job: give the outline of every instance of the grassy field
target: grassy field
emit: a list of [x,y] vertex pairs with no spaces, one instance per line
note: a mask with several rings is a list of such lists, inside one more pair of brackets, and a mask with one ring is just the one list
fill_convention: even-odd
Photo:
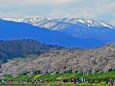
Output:
[[[8,83],[4,84],[1,83],[0,86],[109,86],[109,84],[105,84],[105,82],[99,83],[92,83],[94,84],[86,83],[81,83],[75,84],[71,82],[65,83],[58,83],[54,82],[46,83],[38,84],[28,83],[20,84],[16,82],[15,83],[9,84]],[[111,86],[115,86],[115,85],[111,85]]]
[[[8,80],[13,80],[12,86],[13,85],[18,86],[22,86],[20,85],[25,86],[78,86],[76,85],[81,86],[81,85],[84,86],[90,86],[88,85],[95,86],[108,86],[108,84],[103,80],[108,79],[115,79],[115,71],[110,71],[112,72],[104,73],[96,73],[87,75],[85,74],[75,73],[71,73],[57,74],[53,75],[49,74],[43,74],[45,75],[41,74],[37,74],[27,75],[22,75],[15,77],[10,76],[12,75],[4,75],[4,79],[7,81]],[[60,80],[74,78],[78,78],[76,77],[83,78],[84,78],[88,80],[87,82],[81,82],[74,84],[73,82],[69,82],[65,83],[61,82],[60,83],[56,82],[56,80]],[[39,84],[35,84],[34,82],[34,84],[31,82],[26,82],[28,79],[35,80],[33,79],[37,80],[38,79],[42,80],[46,80],[49,82],[45,83],[46,82]],[[19,85],[20,82],[17,82],[19,81],[25,81],[25,82],[21,82],[22,84]],[[11,84],[9,82],[5,82],[7,83],[3,83],[7,85],[7,84]],[[1,84],[3,84],[2,82]],[[115,86],[114,84],[113,86]]]
[[[53,75],[49,74],[40,75],[40,74],[31,75],[33,76],[30,78],[41,79],[45,80],[48,79],[52,80],[59,79],[65,79],[66,77],[66,79],[79,77],[80,78],[93,79],[109,79],[107,78],[115,79],[115,71],[111,71],[113,72],[103,73],[96,73],[87,75],[78,73],[71,73],[57,74]],[[23,78],[23,75],[19,76]],[[26,74],[25,76],[27,76]],[[16,78],[17,78],[17,77],[16,76]]]

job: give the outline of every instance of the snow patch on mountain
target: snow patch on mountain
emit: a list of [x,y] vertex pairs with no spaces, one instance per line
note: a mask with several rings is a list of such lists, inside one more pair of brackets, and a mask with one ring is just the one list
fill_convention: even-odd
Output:
[[63,22],[66,22],[70,23],[75,24],[81,23],[86,25],[90,27],[95,26],[99,27],[100,26],[105,27],[109,27],[107,28],[113,29],[113,26],[110,25],[101,21],[97,20],[98,21],[89,19],[77,18],[64,18],[57,21]]
[[[112,29],[114,29],[114,27],[106,23],[101,21],[97,21],[89,19],[77,18],[69,18],[55,19],[44,18],[38,17],[40,18],[2,18],[0,19],[11,21],[19,22],[23,22],[31,24],[35,26],[37,26],[50,29],[55,30],[57,30],[67,28],[72,24],[77,24],[80,25],[78,24],[83,25],[89,27],[95,27],[93,26],[98,27],[104,27]],[[66,23],[66,26],[63,22],[68,23],[68,26]],[[58,23],[61,22],[63,23],[61,24],[56,24]],[[56,26],[57,25],[57,28]],[[55,28],[52,28],[53,27]]]

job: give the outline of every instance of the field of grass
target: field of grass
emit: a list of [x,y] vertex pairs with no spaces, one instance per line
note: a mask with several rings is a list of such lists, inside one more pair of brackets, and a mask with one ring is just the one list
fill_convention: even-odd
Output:
[[79,77],[80,78],[93,79],[109,79],[107,78],[115,79],[115,71],[111,71],[113,72],[103,73],[96,73],[87,75],[78,73],[71,73],[57,74],[53,75],[49,74],[45,74],[43,75],[39,74],[33,75],[32,79],[33,78],[46,80],[47,79],[53,80],[58,79],[65,79],[66,78],[67,79]]
[[[36,85],[31,82],[25,82],[22,84],[28,84],[26,85],[22,85],[25,86],[72,86],[79,85],[77,86],[81,85],[85,85],[84,86],[88,85],[99,86],[108,86],[108,84],[103,80],[108,79],[115,79],[115,71],[110,71],[112,72],[104,73],[97,73],[86,75],[87,74],[73,73],[55,74],[54,75],[48,74],[38,74],[26,75],[22,75],[15,77],[10,76],[12,75],[4,75],[4,79],[7,81],[8,80],[13,80],[15,81],[11,84],[15,84],[15,86],[19,86],[18,83],[19,83],[18,81],[22,80],[22,81],[24,80],[25,81],[29,79],[33,80],[36,79],[34,80],[38,79],[41,80],[45,80],[49,81],[46,83],[36,84]],[[87,82],[81,82],[74,84],[73,82],[69,82],[65,83],[61,82],[60,83],[56,82],[56,80],[60,80],[74,78],[79,78],[77,77],[82,78],[84,78],[88,80]],[[114,84],[113,86],[115,86]]]
[[[99,83],[95,83],[91,84],[86,82],[84,83],[79,83],[75,84],[71,82],[63,83],[58,83],[54,82],[46,83],[39,84],[31,83],[25,83],[21,84],[17,82],[10,84],[6,83],[4,84],[0,83],[0,86],[109,86],[109,84],[104,83],[106,82]],[[115,85],[111,85],[111,86],[115,86]]]

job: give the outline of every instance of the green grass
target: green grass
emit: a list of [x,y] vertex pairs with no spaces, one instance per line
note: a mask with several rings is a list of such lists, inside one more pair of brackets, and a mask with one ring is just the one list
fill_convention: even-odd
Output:
[[14,80],[27,80],[29,77],[29,75],[21,75],[19,76],[14,78]]
[[75,84],[71,82],[65,83],[61,83],[51,82],[46,85],[47,86],[75,86]]
[[49,74],[45,74],[38,77],[40,78],[37,79],[48,80],[52,80],[56,79],[52,76],[54,75]]
[[65,79],[74,78],[80,76],[80,74],[76,73],[66,73],[62,74],[57,74],[53,75],[49,74],[41,75],[36,75],[32,78],[34,78],[45,80],[49,80],[47,79],[51,80],[60,79]]
[[[75,86],[71,84],[74,84],[69,82],[65,84],[63,83],[56,83],[55,80],[61,80],[66,79],[75,78],[79,77],[80,79],[80,77],[85,78],[89,80],[89,82],[85,82],[84,84],[84,82],[80,83],[77,83],[77,85],[87,85],[102,86],[109,86],[105,84],[104,79],[111,79],[109,78],[113,79],[111,78],[115,79],[115,71],[110,71],[112,72],[104,73],[96,73],[87,75],[78,73],[71,73],[57,74],[52,75],[50,74],[46,74],[42,75],[44,74],[38,74],[26,75],[22,75],[15,77],[10,76],[12,75],[4,75],[4,79],[7,80],[27,80],[28,78],[33,79],[35,79],[48,80],[48,84],[46,85],[39,85],[42,86]],[[31,84],[28,86],[34,86],[30,83],[32,82],[28,83]],[[18,82],[13,83],[15,84]],[[38,84],[37,86],[39,86]]]
[[76,73],[66,73],[64,74],[59,74],[61,75],[56,78],[57,79],[66,79],[75,78],[76,77]]
[[79,77],[82,77],[90,79],[104,79],[111,78],[115,78],[115,71],[111,71],[113,72],[103,73],[97,73],[86,75],[82,75]]
[[12,80],[14,78],[10,75],[4,75],[4,79],[7,80]]
[[110,86],[104,82],[100,82],[102,83],[95,83],[94,86]]
[[[99,83],[95,83],[91,84],[86,82],[80,83],[75,84],[71,82],[64,83],[62,82],[60,83],[52,82],[40,84],[33,84],[31,83],[19,84],[16,82],[11,85],[7,84],[7,83],[2,86],[110,86],[107,84],[104,83],[106,82]],[[111,85],[114,86],[115,86],[115,85]]]
[[38,78],[42,75],[40,74],[33,74],[29,77],[32,79],[40,79]]
[[40,74],[26,75],[21,75],[15,78],[14,78],[10,75],[4,75],[4,79],[10,80],[11,79],[21,80],[25,80],[29,78],[34,79],[35,78],[36,79],[49,80],[47,79],[51,80],[60,79],[65,79],[66,78],[67,79],[72,78],[81,77],[89,79],[101,79],[114,78],[115,80],[115,71],[111,71],[113,72],[103,73],[96,73],[87,75],[78,73],[71,73],[57,74],[53,75],[49,74],[43,74],[45,75]]

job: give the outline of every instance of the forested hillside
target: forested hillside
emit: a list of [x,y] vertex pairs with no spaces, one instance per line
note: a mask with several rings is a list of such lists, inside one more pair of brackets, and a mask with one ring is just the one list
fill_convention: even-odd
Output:
[[57,73],[74,72],[78,72],[82,73],[87,74],[98,72],[103,72],[114,71],[115,69],[115,45],[113,44],[111,45],[107,45],[101,48],[95,49],[86,50],[78,49],[66,49],[56,50],[56,49],[44,54],[39,55],[41,56],[32,55],[28,56],[25,58],[19,58],[11,60],[1,66],[1,73],[4,74],[9,74],[15,76],[22,74],[32,74],[37,72],[42,73],[49,73],[53,74]]
[[54,46],[42,44],[40,42],[33,40],[27,39],[24,39],[20,40],[16,40],[4,41],[0,41],[0,60],[1,62],[5,62],[9,59],[14,59],[12,58],[20,57],[24,58],[26,56],[31,54],[40,55],[40,54],[48,52],[50,49],[55,47],[56,49],[56,46]]

